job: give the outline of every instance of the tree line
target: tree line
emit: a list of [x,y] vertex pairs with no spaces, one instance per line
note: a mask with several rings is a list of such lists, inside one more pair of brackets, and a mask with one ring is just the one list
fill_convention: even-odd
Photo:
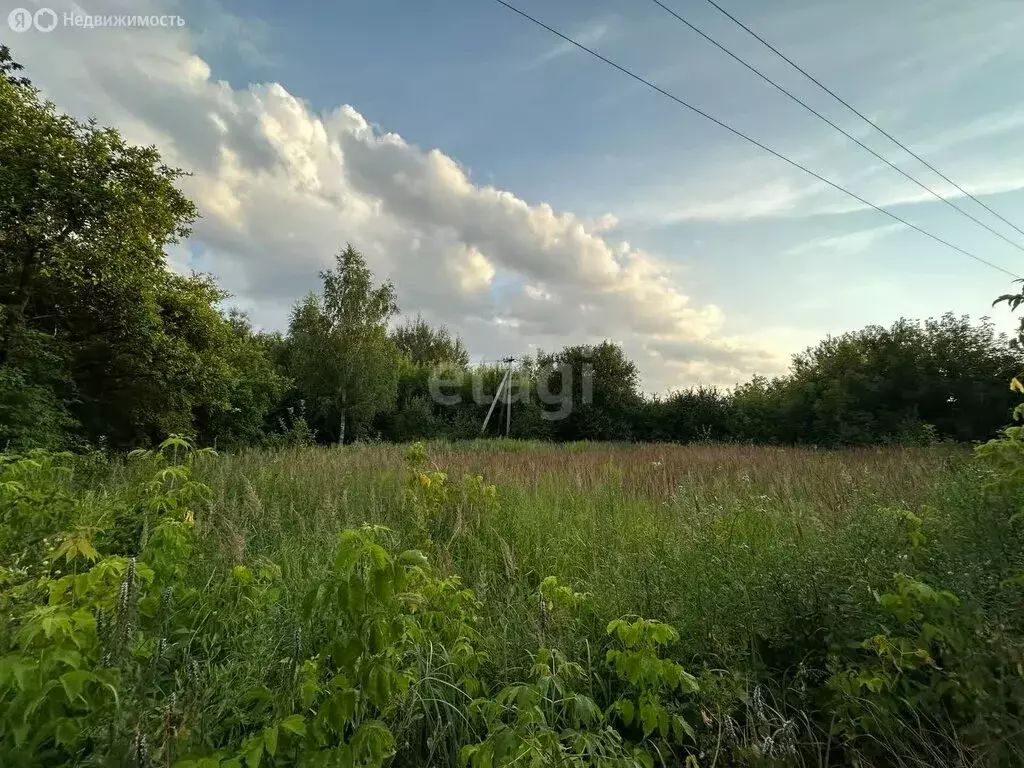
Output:
[[[173,273],[167,266],[165,248],[189,236],[198,211],[177,186],[185,172],[165,166],[156,148],[131,146],[115,130],[73,119],[42,99],[5,47],[0,50],[0,448],[108,446],[117,450],[155,444],[171,433],[190,435],[200,443],[228,447],[381,439],[467,438],[476,436],[505,371],[499,366],[471,366],[465,345],[454,333],[418,318],[396,326],[398,307],[392,283],[376,280],[359,251],[347,245],[321,275],[321,288],[295,303],[286,332],[259,331],[238,311],[222,309],[229,298],[210,275]],[[731,390],[697,386],[656,397],[642,395],[637,367],[613,342],[572,346],[517,362],[510,435],[544,440],[716,441],[832,445],[986,439],[1007,422],[1015,400],[1005,383],[1023,369],[1020,349],[986,321],[948,315],[922,322],[903,319],[888,328],[874,326],[829,339],[795,356],[786,376],[754,379]],[[504,419],[498,417],[490,433],[503,431]]]

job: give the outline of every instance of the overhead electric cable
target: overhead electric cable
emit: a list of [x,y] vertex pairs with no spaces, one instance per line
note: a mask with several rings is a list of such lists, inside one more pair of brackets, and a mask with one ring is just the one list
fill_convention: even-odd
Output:
[[577,48],[589,54],[631,78],[652,89],[681,106],[710,121],[740,138],[861,203],[914,230],[934,241],[946,246],[969,258],[1018,279],[1016,274],[938,236],[906,220],[894,213],[869,201],[737,129],[699,108],[685,101],[657,85],[543,22],[504,0],[494,1]]
[[659,0],[650,0],[656,5],[776,89],[862,148],[910,181],[936,198],[1018,250],[1024,253],[1024,246],[1007,237],[952,201],[934,190],[914,177],[845,130],[840,126],[733,52]]
[[791,66],[814,84],[926,167],[960,192],[1023,236],[1024,230],[1000,214],[937,168],[844,99],[750,27],[713,0],[707,0],[708,3]]

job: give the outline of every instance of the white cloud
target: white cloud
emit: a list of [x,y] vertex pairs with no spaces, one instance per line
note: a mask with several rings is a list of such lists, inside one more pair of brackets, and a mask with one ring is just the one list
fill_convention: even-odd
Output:
[[[608,36],[610,29],[608,22],[603,20],[593,20],[570,35],[575,40],[585,47],[592,48]],[[538,68],[570,53],[579,51],[578,47],[566,41],[561,41],[531,60],[523,68],[527,70]]]
[[[1024,17],[1005,3],[969,4],[938,1],[930,5],[885,5],[886,26],[875,23],[882,4],[826,2],[789,11],[773,8],[752,24],[774,30],[768,34],[786,53],[975,196],[989,196],[1024,189],[1024,142],[1021,138],[1024,113],[1000,81],[1024,67],[1020,43],[1024,30]],[[709,140],[698,154],[689,155],[683,182],[654,189],[621,213],[625,222],[655,225],[700,221],[719,223],[859,212],[871,208],[718,128],[703,124],[719,141]],[[876,205],[886,207],[924,203],[942,205],[932,195],[762,83],[736,77],[736,88],[757,85],[744,93],[746,108],[729,113],[727,100],[694,102],[756,139]],[[959,203],[965,194],[935,175],[894,144],[773,57],[766,56],[766,72],[849,132],[944,197]],[[677,86],[668,76],[653,79],[686,100],[700,83]],[[654,160],[654,169],[671,161],[671,155]],[[703,68],[691,66],[703,81],[708,79]],[[756,62],[737,46],[735,51]],[[682,69],[674,59],[671,70]],[[665,155],[664,144],[654,150]]]
[[[213,271],[262,325],[281,324],[292,301],[317,285],[316,275],[347,240],[364,252],[377,275],[394,280],[405,311],[418,311],[465,334],[472,353],[490,357],[535,346],[551,349],[569,343],[616,337],[641,364],[648,390],[700,382],[728,384],[756,369],[774,373],[784,363],[780,355],[724,336],[724,315],[716,305],[695,303],[679,286],[669,265],[641,250],[605,238],[617,220],[609,214],[589,221],[545,204],[530,204],[509,191],[474,183],[456,161],[437,150],[423,151],[395,134],[378,131],[351,105],[320,114],[276,82],[236,89],[215,79],[208,64],[196,54],[187,30],[165,29],[58,30],[51,39],[27,38],[14,50],[33,78],[63,109],[119,127],[129,140],[157,143],[170,163],[195,171],[183,184],[201,208],[193,239],[197,266]],[[89,13],[116,13],[128,6],[111,1]],[[131,13],[147,11],[133,2]],[[175,254],[179,268],[185,255]]]
[[897,223],[868,229],[815,239],[790,248],[786,253],[790,255],[818,254],[846,256],[856,255],[867,250],[873,245],[890,234],[903,229],[903,225]]
[[[658,192],[651,200],[639,200],[622,215],[628,223],[664,225],[690,221],[723,223],[775,218],[799,218],[812,216],[845,214],[873,210],[870,206],[778,160],[770,158],[741,166],[729,162],[703,169],[679,187]],[[856,166],[849,159],[825,154],[808,164],[811,169],[875,206],[890,210],[896,206],[927,203],[944,205],[936,196],[860,150],[862,156]],[[998,164],[989,164],[990,170],[983,170],[976,166],[969,172],[952,175],[962,188],[978,198],[1024,189],[1024,162],[1016,155],[1002,155]],[[912,175],[941,197],[959,204],[967,196],[954,186],[936,177],[923,167],[915,168],[894,150],[886,155],[896,163],[907,167]]]

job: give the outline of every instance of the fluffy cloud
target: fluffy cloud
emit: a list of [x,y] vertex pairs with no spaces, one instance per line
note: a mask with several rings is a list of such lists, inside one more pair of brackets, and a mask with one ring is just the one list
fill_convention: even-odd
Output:
[[[621,342],[641,365],[648,390],[695,383],[731,383],[755,370],[774,373],[784,363],[778,354],[723,336],[724,315],[715,305],[694,303],[681,289],[670,267],[650,254],[607,236],[616,219],[609,215],[592,222],[542,203],[532,205],[508,191],[475,183],[458,163],[438,150],[424,151],[396,135],[376,130],[352,105],[319,114],[278,83],[255,84],[240,90],[216,79],[185,29],[118,30],[58,29],[49,36],[27,34],[15,41],[14,52],[47,95],[68,111],[119,127],[130,140],[158,144],[168,161],[194,172],[183,184],[203,214],[188,249],[176,248],[171,260],[214,272],[260,325],[281,326],[294,299],[317,285],[316,275],[347,240],[364,252],[376,273],[394,280],[403,307],[447,324],[465,335],[472,352],[486,357],[609,337]],[[89,13],[147,12],[140,5],[109,2]]]

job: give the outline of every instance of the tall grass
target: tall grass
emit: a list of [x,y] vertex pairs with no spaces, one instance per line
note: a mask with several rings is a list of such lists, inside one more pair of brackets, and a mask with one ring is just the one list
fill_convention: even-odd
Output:
[[[527,677],[536,648],[556,645],[575,659],[591,659],[603,655],[606,623],[615,618],[642,616],[667,623],[680,634],[673,658],[702,678],[705,727],[717,735],[708,764],[727,764],[723,733],[747,729],[746,739],[766,739],[756,726],[770,709],[787,729],[800,729],[801,759],[820,765],[848,758],[820,709],[824,683],[836,670],[833,660],[877,632],[878,595],[892,589],[894,573],[927,571],[931,586],[948,590],[990,614],[1005,603],[1002,576],[1019,565],[1019,553],[1005,536],[1005,525],[985,500],[977,468],[964,449],[883,447],[835,451],[726,445],[555,445],[503,441],[428,444],[429,461],[452,478],[476,474],[497,485],[499,505],[485,509],[460,508],[443,536],[433,537],[431,557],[445,573],[458,574],[480,602],[482,645],[490,660],[484,675],[497,687]],[[339,531],[368,523],[392,528],[401,548],[422,544],[406,491],[405,447],[389,445],[358,445],[341,448],[292,448],[207,457],[196,462],[194,477],[214,490],[196,517],[198,547],[189,578],[200,585],[213,568],[271,560],[281,568],[283,613],[297,607],[311,582],[329,571]],[[918,722],[875,751],[895,763],[942,759],[967,765],[977,758],[942,723]],[[553,629],[538,610],[536,591],[546,576],[594,597],[572,623]],[[139,469],[131,462],[115,461],[81,469],[71,483],[96,494],[118,494],[140,482]],[[430,675],[416,693],[454,744],[466,736],[460,724],[466,702],[457,696],[447,701],[442,683],[430,689]],[[931,541],[926,555],[908,544],[908,511],[918,518]],[[756,689],[761,713],[739,716],[736,707],[749,708]],[[450,664],[444,657],[430,657],[423,666]],[[456,752],[450,749],[437,759],[453,765]]]

